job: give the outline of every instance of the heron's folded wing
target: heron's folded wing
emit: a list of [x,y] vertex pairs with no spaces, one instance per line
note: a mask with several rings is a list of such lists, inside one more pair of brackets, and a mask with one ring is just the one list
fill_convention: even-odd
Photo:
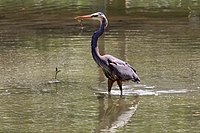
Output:
[[111,62],[113,63],[110,63],[110,65],[112,69],[114,74],[120,79],[124,80],[128,80],[133,79],[133,73],[135,73],[133,69],[130,67],[128,66],[130,65],[124,64],[120,64],[115,62]]

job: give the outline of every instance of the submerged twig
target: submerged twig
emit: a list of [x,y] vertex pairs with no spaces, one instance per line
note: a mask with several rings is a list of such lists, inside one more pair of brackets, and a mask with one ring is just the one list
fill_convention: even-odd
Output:
[[57,79],[57,74],[62,71],[57,69],[59,68],[56,68],[55,79]]

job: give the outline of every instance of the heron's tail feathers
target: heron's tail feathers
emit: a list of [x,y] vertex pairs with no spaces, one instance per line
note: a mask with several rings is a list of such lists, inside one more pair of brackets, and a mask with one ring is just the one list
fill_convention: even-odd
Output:
[[134,73],[132,81],[135,82],[140,83],[140,79],[138,75],[135,73]]
[[133,82],[140,83],[140,79],[132,79]]

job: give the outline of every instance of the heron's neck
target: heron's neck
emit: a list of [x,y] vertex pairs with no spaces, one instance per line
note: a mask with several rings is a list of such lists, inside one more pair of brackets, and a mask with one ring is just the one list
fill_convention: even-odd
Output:
[[101,23],[100,28],[96,31],[94,33],[92,37],[91,44],[91,48],[92,52],[91,50],[93,58],[98,65],[101,66],[101,55],[100,55],[97,43],[98,39],[104,32],[104,30],[106,23],[105,19],[103,19]]

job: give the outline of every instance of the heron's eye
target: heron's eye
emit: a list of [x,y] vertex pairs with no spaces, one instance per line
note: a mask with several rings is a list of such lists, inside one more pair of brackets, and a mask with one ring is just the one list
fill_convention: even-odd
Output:
[[92,17],[98,17],[98,15],[92,15]]

